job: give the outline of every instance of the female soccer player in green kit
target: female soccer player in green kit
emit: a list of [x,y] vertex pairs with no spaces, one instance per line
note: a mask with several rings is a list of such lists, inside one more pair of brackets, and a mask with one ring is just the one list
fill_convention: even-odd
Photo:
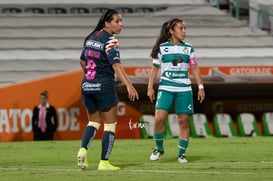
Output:
[[181,19],[175,18],[164,23],[159,36],[152,50],[151,55],[153,59],[153,65],[150,74],[147,94],[152,103],[155,99],[155,95],[153,87],[155,79],[158,73],[159,69],[161,69],[160,79],[156,103],[155,114],[154,139],[156,144],[156,148],[150,156],[150,160],[154,161],[159,159],[160,156],[164,154],[163,140],[164,138],[164,122],[173,104],[174,104],[179,128],[178,153],[178,163],[186,163],[187,161],[185,153],[189,143],[190,130],[189,129],[189,116],[194,113],[193,106],[193,100],[191,84],[188,74],[188,67],[191,67],[195,79],[198,85],[199,90],[198,93],[198,100],[200,103],[204,101],[205,95],[204,88],[199,69],[197,63],[194,48],[189,44],[184,41],[186,30],[185,24]]

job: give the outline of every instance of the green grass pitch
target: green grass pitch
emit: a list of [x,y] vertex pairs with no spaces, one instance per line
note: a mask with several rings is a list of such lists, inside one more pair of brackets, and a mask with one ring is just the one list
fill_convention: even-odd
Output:
[[42,142],[20,142],[0,143],[0,180],[7,181],[64,181],[107,180],[111,181],[140,180],[138,181],[152,180],[156,181],[163,180],[168,180],[209,181],[213,180],[222,181],[249,181],[256,180],[261,181],[268,180],[273,180],[273,138],[264,137],[250,138],[210,138],[191,139],[187,155],[189,163],[185,164],[179,164],[176,159],[177,147],[177,139],[169,139],[165,141],[165,154],[159,161],[153,162],[148,160],[154,146],[153,140],[116,140],[111,157],[111,162],[116,165],[121,167],[123,170],[113,172],[97,171],[97,167],[100,157],[101,144],[99,140],[94,141],[88,153],[89,159],[89,166],[88,170],[82,171],[77,168],[76,163],[76,155],[79,148],[80,141],[64,141]]

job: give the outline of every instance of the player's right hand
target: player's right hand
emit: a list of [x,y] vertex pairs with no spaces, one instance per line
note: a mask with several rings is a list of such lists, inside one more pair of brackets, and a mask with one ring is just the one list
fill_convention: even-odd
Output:
[[151,102],[152,104],[155,99],[154,89],[152,88],[148,88],[147,95],[149,98]]

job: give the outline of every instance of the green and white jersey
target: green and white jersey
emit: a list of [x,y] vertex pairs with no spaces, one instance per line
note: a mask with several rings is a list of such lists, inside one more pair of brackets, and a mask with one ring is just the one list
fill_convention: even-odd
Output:
[[179,44],[175,45],[168,41],[169,42],[161,43],[158,54],[158,59],[153,59],[153,64],[158,67],[161,67],[161,73],[160,77],[159,90],[164,90],[174,92],[178,92],[191,91],[191,80],[189,79],[188,70],[189,66],[197,65],[194,49],[190,44],[183,42]]

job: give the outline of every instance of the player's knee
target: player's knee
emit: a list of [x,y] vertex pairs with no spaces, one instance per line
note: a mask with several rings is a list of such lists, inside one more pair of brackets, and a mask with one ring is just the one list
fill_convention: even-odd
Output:
[[107,131],[115,133],[117,122],[113,122],[115,123],[105,123],[104,126],[104,131]]
[[189,129],[189,118],[187,117],[178,117],[177,120],[180,128],[183,129]]
[[158,124],[163,124],[164,125],[165,118],[161,116],[156,115],[155,118],[155,123]]
[[98,131],[101,125],[101,123],[92,121],[89,121],[88,126],[91,126],[97,129]]

